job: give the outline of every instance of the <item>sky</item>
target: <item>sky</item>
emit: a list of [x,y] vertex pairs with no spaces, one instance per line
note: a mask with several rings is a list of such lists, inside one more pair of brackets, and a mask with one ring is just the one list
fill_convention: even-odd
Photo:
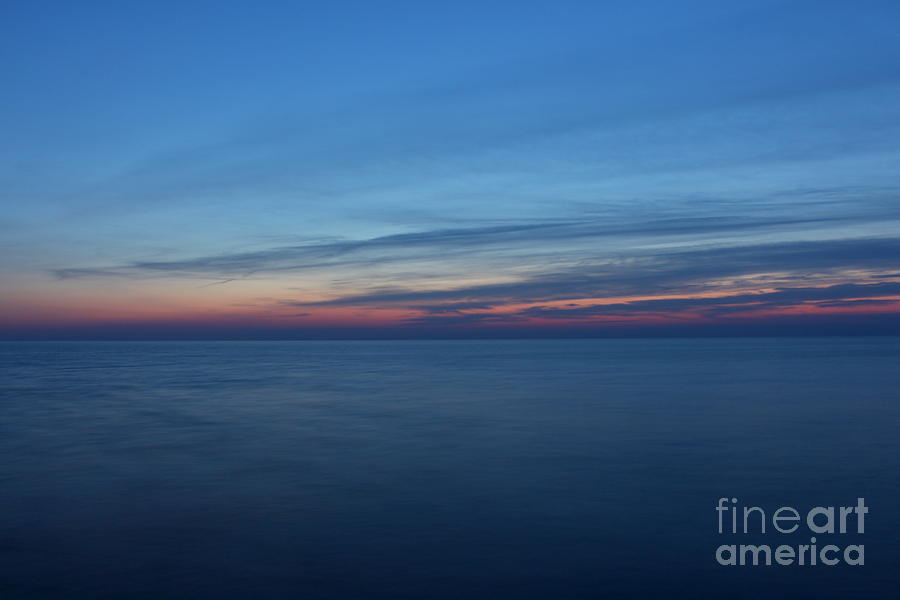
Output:
[[283,2],[275,1],[41,2],[7,0],[0,13],[0,339],[292,339],[317,338],[900,334],[900,3],[889,1],[711,1]]

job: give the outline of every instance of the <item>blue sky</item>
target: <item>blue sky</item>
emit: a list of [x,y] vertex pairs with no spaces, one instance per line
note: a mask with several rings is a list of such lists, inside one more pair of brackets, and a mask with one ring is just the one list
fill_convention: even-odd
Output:
[[[520,327],[564,310],[572,328],[621,327],[620,316],[642,325],[701,319],[712,325],[794,311],[801,320],[868,311],[859,318],[894,318],[900,267],[897,241],[900,173],[900,5],[894,2],[548,2],[440,3],[154,2],[6,3],[0,8],[2,87],[0,182],[4,330],[17,337],[34,330],[77,328],[81,332],[209,322],[209,327],[298,330],[341,326]],[[710,313],[709,302],[670,304],[682,298],[732,298]],[[733,298],[772,293],[741,314]]]

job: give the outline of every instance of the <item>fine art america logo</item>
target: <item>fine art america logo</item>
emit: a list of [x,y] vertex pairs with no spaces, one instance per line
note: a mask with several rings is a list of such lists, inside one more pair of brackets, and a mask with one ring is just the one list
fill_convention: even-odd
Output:
[[842,562],[848,565],[864,565],[864,544],[852,544],[841,546],[829,543],[833,538],[819,540],[816,536],[847,534],[863,534],[865,530],[865,516],[869,510],[863,498],[857,498],[856,506],[816,506],[803,513],[792,507],[787,506],[779,508],[769,515],[759,506],[738,506],[738,498],[720,498],[716,507],[718,515],[718,533],[729,535],[751,534],[782,535],[801,533],[810,535],[809,542],[797,545],[779,544],[721,544],[716,551],[716,559],[719,564],[729,566],[738,565],[796,565],[807,566],[822,565],[832,566]]

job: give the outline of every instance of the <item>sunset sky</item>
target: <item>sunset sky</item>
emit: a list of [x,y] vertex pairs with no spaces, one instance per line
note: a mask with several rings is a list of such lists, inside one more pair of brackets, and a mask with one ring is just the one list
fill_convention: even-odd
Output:
[[4,2],[0,10],[0,199],[0,338],[15,339],[283,338],[900,333],[900,2],[661,1],[606,2]]

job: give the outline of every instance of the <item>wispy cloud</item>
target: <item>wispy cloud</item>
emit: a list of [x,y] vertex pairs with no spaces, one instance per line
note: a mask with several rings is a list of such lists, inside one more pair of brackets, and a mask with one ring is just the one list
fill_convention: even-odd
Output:
[[772,292],[728,295],[713,297],[655,299],[585,306],[576,308],[537,306],[521,311],[521,315],[543,318],[576,319],[603,316],[637,316],[651,314],[682,313],[695,313],[707,316],[718,316],[723,314],[781,309],[806,303],[814,303],[819,306],[840,307],[893,303],[900,303],[900,300],[877,300],[881,296],[900,297],[900,282],[872,284],[842,284],[820,287],[802,287],[782,289]]
[[282,246],[258,251],[206,256],[166,261],[140,261],[103,268],[57,268],[52,273],[61,278],[104,276],[157,276],[161,274],[176,276],[216,275],[228,278],[263,272],[299,271],[318,268],[433,259],[445,259],[449,256],[467,256],[492,251],[520,252],[525,253],[546,252],[578,242],[593,242],[613,238],[633,237],[645,240],[716,234],[721,235],[743,231],[813,226],[846,221],[846,217],[788,218],[697,216],[620,223],[595,218],[578,221],[550,222],[434,230],[391,235],[362,240],[338,240],[291,246]]
[[424,302],[471,302],[522,303],[583,298],[615,297],[633,294],[658,294],[689,290],[696,292],[707,291],[723,279],[759,274],[780,273],[782,277],[800,282],[817,274],[837,273],[847,270],[878,270],[896,267],[900,262],[900,238],[863,238],[859,239],[776,243],[729,247],[705,247],[697,249],[659,249],[655,252],[569,267],[560,271],[548,271],[513,282],[434,290],[384,289],[312,303],[298,302],[297,305],[340,306],[359,306],[391,304],[404,304],[413,308]]

